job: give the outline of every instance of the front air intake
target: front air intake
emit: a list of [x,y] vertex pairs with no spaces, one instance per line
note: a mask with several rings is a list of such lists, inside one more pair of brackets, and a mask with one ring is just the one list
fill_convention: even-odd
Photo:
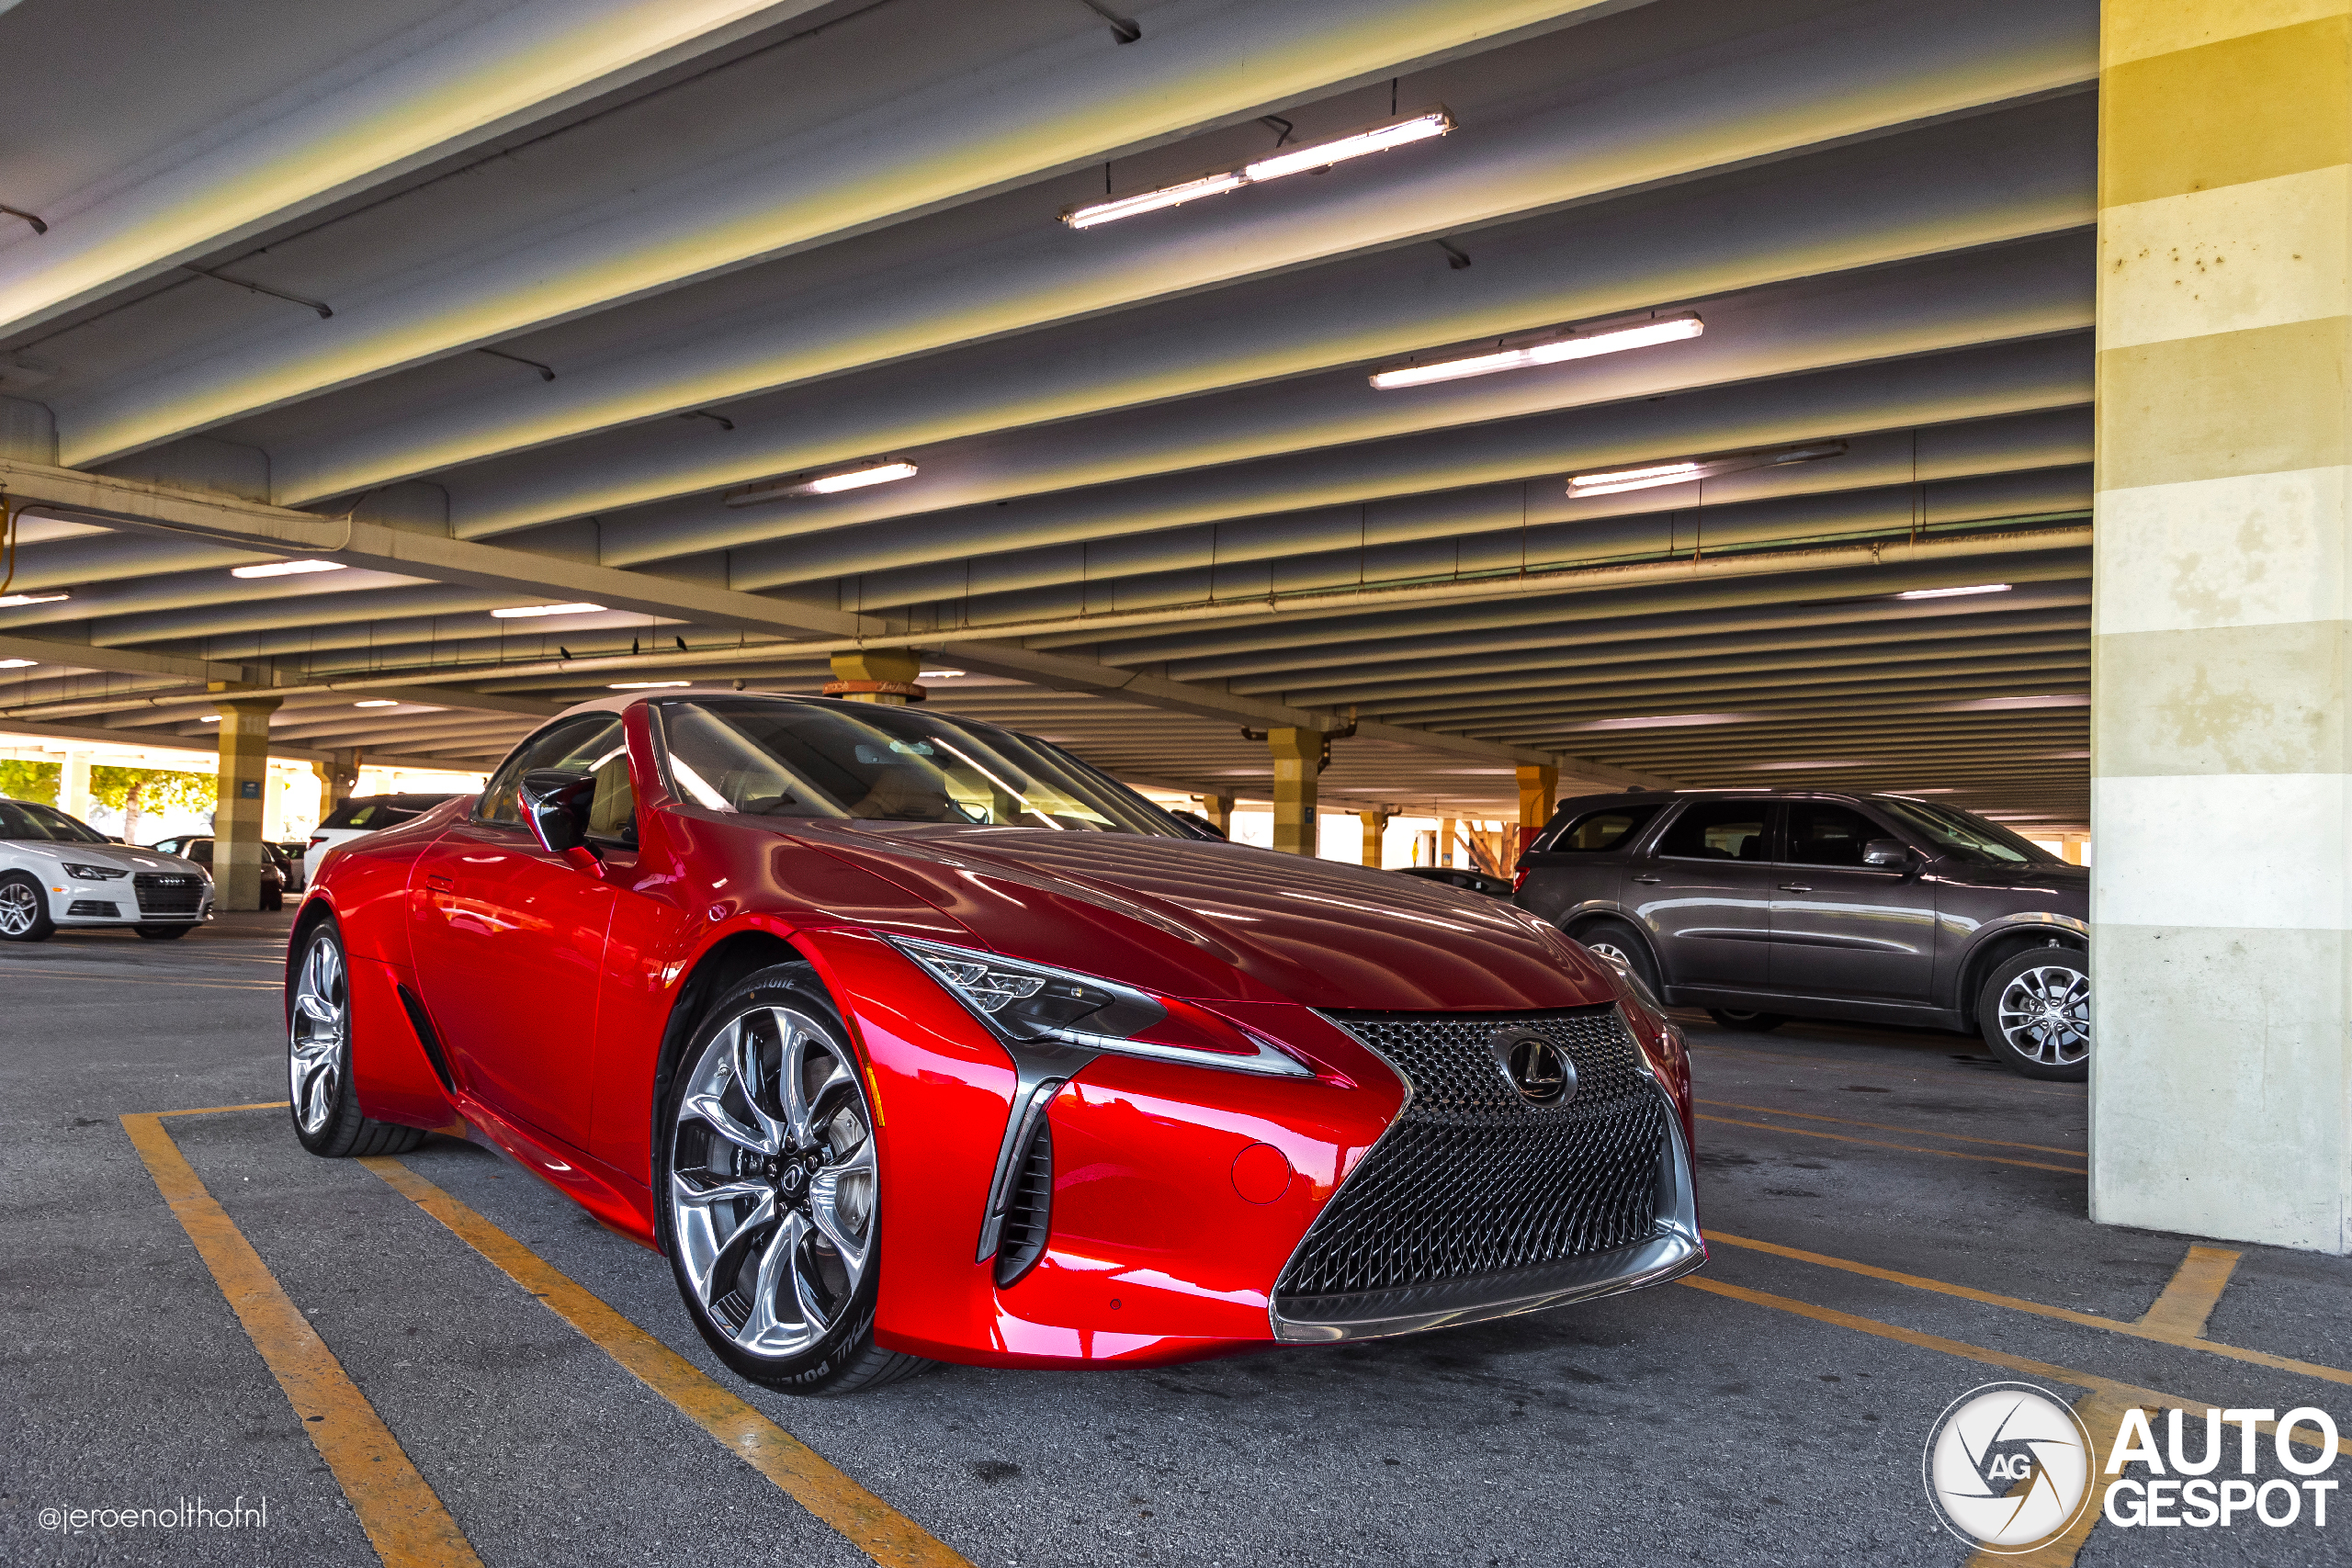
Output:
[[1038,1117],[1026,1143],[1017,1156],[995,1257],[994,1280],[1000,1288],[1010,1286],[1023,1278],[1044,1254],[1050,1232],[1053,1172],[1050,1124],[1043,1115]]

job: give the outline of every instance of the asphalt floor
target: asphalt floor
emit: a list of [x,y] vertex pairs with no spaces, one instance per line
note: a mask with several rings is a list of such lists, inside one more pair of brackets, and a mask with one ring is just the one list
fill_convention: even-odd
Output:
[[[658,1392],[559,1312],[565,1289],[517,1280],[368,1167],[305,1156],[278,1109],[170,1117],[159,1125],[384,1428],[475,1558],[487,1564],[954,1562],[988,1565],[1161,1564],[1940,1563],[1969,1560],[1923,1497],[1921,1447],[1939,1412],[1977,1384],[2022,1376],[2070,1399],[2326,1408],[2352,1434],[2352,1260],[2246,1247],[2193,1256],[2194,1238],[2092,1225],[2085,1216],[2085,1091],[2015,1077],[1961,1035],[1796,1023],[1767,1035],[1727,1034],[1692,1015],[1707,1268],[1688,1282],[1493,1324],[1348,1348],[1283,1350],[1153,1371],[1034,1372],[951,1368],[845,1400],[794,1400],[736,1381],[705,1353],[662,1264],[490,1152],[436,1139],[401,1162],[617,1314],[618,1331],[673,1350],[704,1394]],[[176,944],[104,931],[0,949],[0,1190],[9,1244],[0,1280],[0,1562],[371,1563],[368,1474],[348,1486],[257,1346],[131,1136],[141,1115],[282,1100],[282,916],[230,917]],[[2352,1513],[2319,1527],[2094,1529],[2041,1562],[2343,1562]],[[917,1541],[912,1557],[868,1552],[710,1432],[735,1398],[808,1447]],[[168,1510],[201,1500],[210,1517],[76,1527],[68,1510]]]

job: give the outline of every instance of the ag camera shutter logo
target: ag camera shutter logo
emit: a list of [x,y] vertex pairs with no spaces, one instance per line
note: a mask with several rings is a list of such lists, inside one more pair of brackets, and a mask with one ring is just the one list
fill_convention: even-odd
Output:
[[2093,1459],[2089,1433],[2069,1404],[2034,1384],[1998,1382],[1973,1389],[1951,1404],[1930,1430],[1922,1459],[1927,1495],[1944,1526],[1966,1543],[1988,1553],[2008,1556],[2034,1551],[2068,1531],[2090,1503]]

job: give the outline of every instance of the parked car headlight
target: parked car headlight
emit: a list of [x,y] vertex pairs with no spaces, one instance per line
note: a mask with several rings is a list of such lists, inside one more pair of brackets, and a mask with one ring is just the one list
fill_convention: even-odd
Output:
[[1052,1042],[1101,1051],[1272,1076],[1312,1076],[1312,1070],[1260,1036],[1199,1007],[1099,978],[946,944],[894,936],[888,939],[1000,1036],[1020,1044]]
[[109,867],[68,862],[63,862],[61,868],[73,877],[92,881],[107,881],[120,879],[129,874],[126,871]]

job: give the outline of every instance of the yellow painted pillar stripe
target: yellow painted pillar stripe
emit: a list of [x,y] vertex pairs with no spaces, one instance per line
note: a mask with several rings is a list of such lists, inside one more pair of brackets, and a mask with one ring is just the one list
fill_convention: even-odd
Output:
[[386,1568],[463,1568],[480,1563],[466,1537],[382,1421],[174,1144],[158,1114],[125,1114],[119,1119],[156,1183],[349,1501],[360,1524]]
[[972,1568],[967,1561],[742,1400],[473,1210],[394,1158],[374,1156],[358,1161],[454,1233],[705,1431],[877,1562],[895,1568]]
[[2191,1247],[2175,1275],[2139,1324],[2190,1338],[2200,1338],[2241,1256],[2237,1251],[2204,1247]]

